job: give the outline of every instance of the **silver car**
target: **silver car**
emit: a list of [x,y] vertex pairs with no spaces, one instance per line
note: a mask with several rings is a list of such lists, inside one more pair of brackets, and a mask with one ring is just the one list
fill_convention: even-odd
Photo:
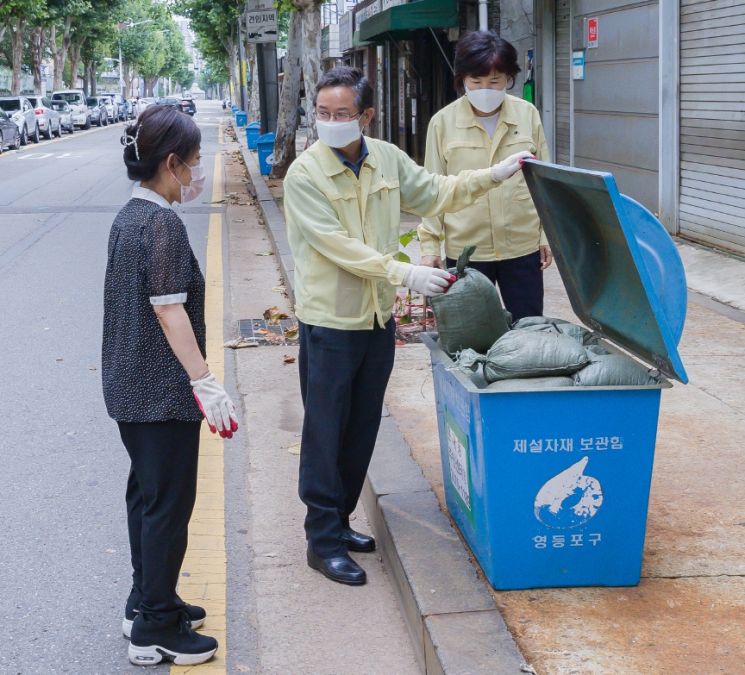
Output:
[[85,100],[89,109],[91,117],[91,122],[99,127],[108,125],[108,112],[104,100],[107,97],[91,96]]
[[19,149],[21,144],[21,137],[17,126],[10,118],[4,110],[0,109],[0,153],[2,153],[6,147],[13,150]]
[[62,130],[69,132],[70,134],[74,133],[75,126],[73,120],[73,115],[71,105],[63,100],[51,100],[50,103],[52,109],[58,112]]
[[40,141],[40,134],[39,127],[33,107],[27,97],[21,96],[5,96],[0,98],[0,109],[4,110],[17,126],[21,135],[21,141],[22,145],[26,145],[30,139],[37,143]]
[[41,134],[47,139],[51,139],[53,135],[61,137],[62,133],[60,114],[52,107],[50,98],[35,95],[27,97],[29,101],[34,107],[34,111]]

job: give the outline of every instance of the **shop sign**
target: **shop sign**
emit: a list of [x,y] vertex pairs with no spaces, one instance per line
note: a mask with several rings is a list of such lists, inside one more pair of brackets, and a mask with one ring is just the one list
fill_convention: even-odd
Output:
[[587,48],[598,48],[599,20],[597,17],[591,17],[586,20],[586,44]]
[[261,11],[266,10],[274,10],[274,0],[247,0],[246,5],[246,11],[251,12]]
[[572,80],[585,80],[585,50],[577,50],[573,51],[572,60]]
[[360,7],[356,11],[355,15],[354,28],[355,31],[359,30],[361,25],[364,21],[381,12],[382,10],[382,0],[373,0],[373,2]]
[[339,48],[342,53],[353,49],[353,28],[354,14],[352,11],[348,11],[339,18]]
[[382,0],[382,10],[384,11],[394,6],[405,4],[407,0]]

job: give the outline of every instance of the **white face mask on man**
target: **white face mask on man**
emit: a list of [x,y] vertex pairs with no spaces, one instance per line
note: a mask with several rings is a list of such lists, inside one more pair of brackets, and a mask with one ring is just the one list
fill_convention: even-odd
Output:
[[472,106],[482,113],[491,113],[497,110],[503,104],[506,94],[506,89],[494,89],[490,88],[470,89],[466,85],[465,89],[467,97]]
[[316,120],[316,127],[319,139],[323,143],[332,148],[343,148],[358,140],[362,134],[362,130],[358,119],[342,122]]

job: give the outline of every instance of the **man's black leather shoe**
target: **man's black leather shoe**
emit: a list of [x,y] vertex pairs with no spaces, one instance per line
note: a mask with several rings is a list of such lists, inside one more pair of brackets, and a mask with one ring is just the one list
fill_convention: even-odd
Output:
[[317,555],[308,547],[307,556],[308,565],[312,568],[317,570],[330,579],[339,583],[350,585],[364,585],[366,582],[366,573],[357,563],[346,554],[339,556],[328,558],[323,558]]
[[343,529],[341,537],[341,541],[347,546],[348,550],[355,552],[373,552],[376,548],[376,543],[373,537],[358,532],[348,527]]

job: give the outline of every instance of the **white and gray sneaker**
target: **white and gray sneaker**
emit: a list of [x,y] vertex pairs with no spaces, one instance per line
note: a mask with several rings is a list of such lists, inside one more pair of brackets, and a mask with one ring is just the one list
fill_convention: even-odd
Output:
[[170,661],[177,665],[195,665],[203,663],[212,658],[219,645],[214,638],[195,633],[184,610],[161,617],[152,617],[138,613],[132,625],[128,656],[129,660],[132,664],[140,666],[155,665],[163,661]]

